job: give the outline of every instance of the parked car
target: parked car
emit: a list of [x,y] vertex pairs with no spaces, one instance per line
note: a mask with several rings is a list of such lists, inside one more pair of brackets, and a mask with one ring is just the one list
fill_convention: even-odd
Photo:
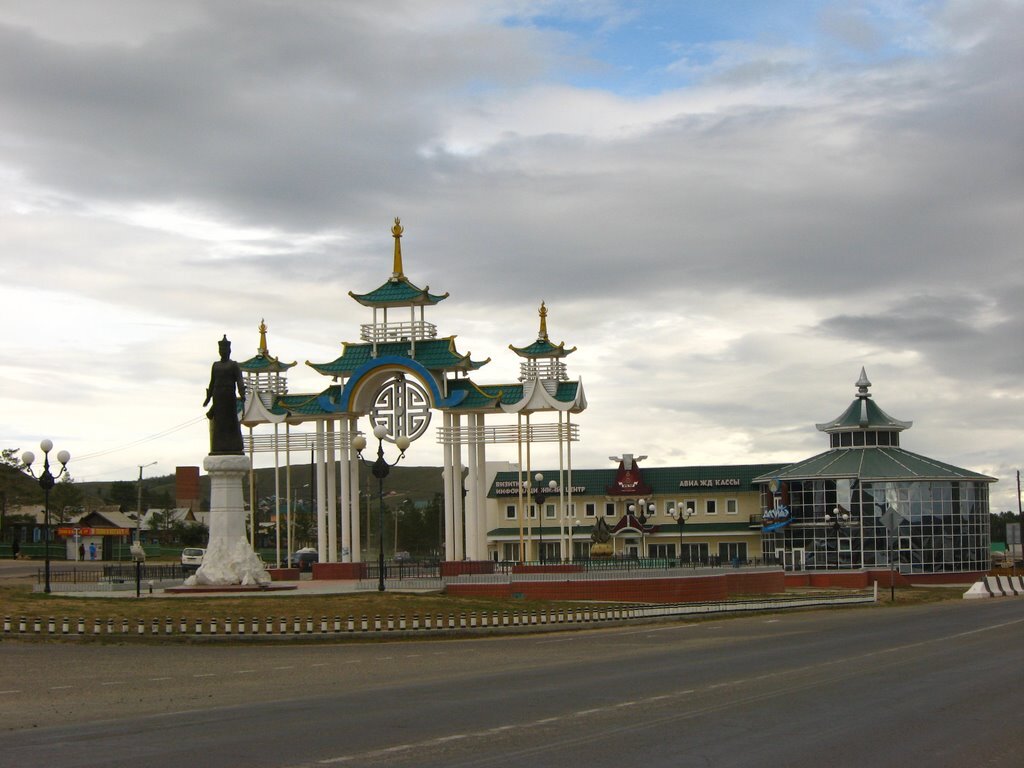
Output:
[[196,571],[202,563],[203,558],[205,554],[205,549],[201,548],[193,548],[187,547],[182,550],[181,555],[181,563],[183,570],[190,571]]
[[311,548],[303,548],[293,553],[290,562],[290,567],[297,568],[302,572],[310,572],[312,569],[312,564],[318,562],[318,550]]
[[399,551],[394,554],[394,562],[399,563],[408,563],[412,561],[412,557],[408,551]]

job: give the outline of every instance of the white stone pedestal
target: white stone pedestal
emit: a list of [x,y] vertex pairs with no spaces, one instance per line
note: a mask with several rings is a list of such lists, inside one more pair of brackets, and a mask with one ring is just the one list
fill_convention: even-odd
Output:
[[211,496],[209,522],[209,540],[203,562],[195,574],[185,581],[186,586],[224,586],[235,585],[252,586],[269,584],[271,580],[262,562],[253,550],[246,538],[243,481],[249,469],[249,459],[240,455],[209,455],[204,460],[204,469],[209,473],[211,484]]

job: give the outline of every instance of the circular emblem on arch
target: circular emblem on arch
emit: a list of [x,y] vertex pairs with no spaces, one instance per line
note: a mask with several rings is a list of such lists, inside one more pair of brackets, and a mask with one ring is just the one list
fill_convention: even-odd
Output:
[[414,441],[424,433],[429,425],[431,417],[430,399],[427,392],[420,384],[402,377],[397,377],[386,383],[376,394],[370,413],[371,420],[374,425],[383,425],[387,430],[386,440],[393,442],[400,436],[405,436]]

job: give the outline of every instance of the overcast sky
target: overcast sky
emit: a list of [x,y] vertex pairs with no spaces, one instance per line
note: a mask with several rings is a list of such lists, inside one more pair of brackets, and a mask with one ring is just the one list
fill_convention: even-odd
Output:
[[[572,463],[598,469],[623,452],[648,455],[645,466],[795,461],[826,449],[827,437],[814,429],[850,404],[863,365],[877,402],[894,417],[915,422],[902,447],[995,477],[993,510],[1017,509],[1015,473],[1022,463],[1024,170],[1024,5],[1018,1],[891,2],[731,0],[716,3],[427,0],[364,2],[221,0],[0,0],[0,301],[6,322],[0,401],[1,446],[35,450],[42,436],[73,453],[72,474],[82,480],[132,479],[150,461],[147,476],[201,463],[209,444],[201,405],[218,339],[226,332],[238,361],[255,354],[261,317],[267,320],[271,353],[298,364],[290,377],[292,391],[317,391],[327,383],[303,363],[332,361],[371,316],[347,295],[378,287],[391,273],[391,220],[402,217],[405,272],[415,284],[452,295],[427,315],[442,335],[457,334],[458,350],[492,361],[473,377],[483,384],[516,380],[519,360],[507,347],[535,339],[539,302],[547,301],[551,339],[579,349],[566,360],[589,397]],[[441,464],[433,429],[408,452],[410,464]],[[496,448],[488,458],[515,460]]]

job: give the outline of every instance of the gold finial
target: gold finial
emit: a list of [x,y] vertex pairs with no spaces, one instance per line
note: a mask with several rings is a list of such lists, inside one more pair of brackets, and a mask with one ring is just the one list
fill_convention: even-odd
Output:
[[265,323],[265,319],[262,319],[259,327],[260,338],[258,351],[265,357],[269,354],[268,353],[266,337],[267,327]]
[[394,253],[393,272],[392,279],[404,278],[400,240],[404,230],[400,223],[400,219],[395,217],[392,229],[392,234],[395,239]]
[[548,312],[544,301],[543,300],[539,310],[540,321],[540,325],[538,337],[538,341],[548,341],[548,334],[546,324],[546,319]]

